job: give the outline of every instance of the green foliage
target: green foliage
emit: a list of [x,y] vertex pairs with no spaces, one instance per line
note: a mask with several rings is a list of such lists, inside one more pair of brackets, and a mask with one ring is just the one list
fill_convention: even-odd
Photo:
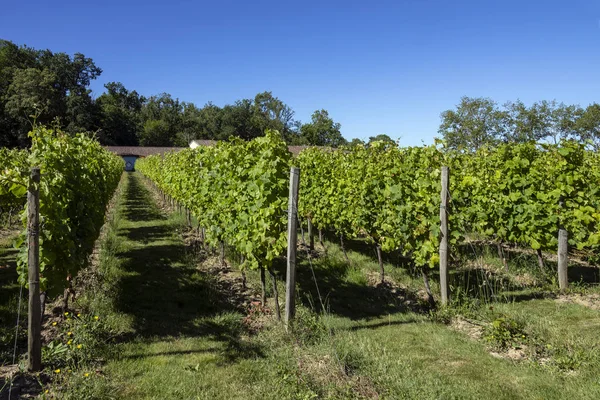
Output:
[[21,184],[21,177],[26,175],[28,169],[27,158],[27,152],[19,150],[12,150],[0,148],[0,171],[0,201],[0,215],[4,216],[7,215],[21,212],[25,203],[24,188]]
[[153,181],[166,193],[190,209],[201,225],[207,228],[207,241],[215,246],[224,240],[246,258],[243,267],[257,268],[261,267],[268,268],[274,259],[283,253],[287,245],[286,234],[287,218],[285,213],[288,189],[290,153],[278,132],[268,130],[265,136],[246,143],[238,139],[230,142],[220,142],[214,147],[202,147],[169,154],[163,157],[153,156],[138,161],[136,168]]
[[527,337],[525,333],[523,324],[505,315],[501,315],[494,319],[484,332],[484,338],[495,346],[502,348],[517,346],[521,343],[523,343]]
[[443,137],[448,148],[465,151],[475,151],[484,146],[493,146],[503,143],[526,143],[531,141],[558,144],[560,140],[573,139],[583,144],[591,143],[594,147],[598,149],[600,126],[600,105],[592,104],[584,110],[578,105],[567,105],[554,101],[540,101],[527,106],[519,100],[515,102],[509,102],[499,107],[493,100],[486,98],[475,98],[463,97],[455,110],[446,110],[441,115],[441,123],[438,131]]
[[67,312],[63,321],[52,323],[59,330],[55,339],[42,349],[43,363],[53,370],[58,369],[74,369],[92,365],[107,356],[108,346],[113,333],[112,330],[104,321],[101,317],[93,314],[74,314]]
[[435,265],[438,259],[440,170],[444,155],[435,147],[398,148],[394,143],[376,141],[367,146],[359,145],[337,150],[310,148],[303,151],[298,158],[302,178],[300,188],[299,211],[302,216],[310,218],[318,229],[332,228],[338,233],[351,238],[366,238],[369,242],[380,245],[384,251],[399,249],[406,255],[411,254],[417,266]]
[[461,98],[459,105],[457,105],[456,110],[450,110],[444,111],[441,115],[442,120],[438,132],[443,135],[447,145],[450,149],[467,150],[476,150],[485,145],[492,145],[496,143],[503,134],[502,114],[497,108],[496,104],[493,100],[486,98],[470,98],[465,96]]
[[381,141],[391,144],[395,144],[396,142],[389,136],[385,134],[379,134],[375,136],[369,137],[368,144],[370,144],[374,142]]
[[[13,203],[24,204],[29,181],[30,167],[37,166],[41,169],[40,196],[40,269],[42,290],[48,290],[51,295],[62,292],[68,274],[75,275],[86,263],[104,220],[107,205],[120,179],[123,167],[122,159],[103,149],[97,141],[81,133],[71,137],[60,131],[38,126],[31,132],[32,146],[28,155],[24,152],[0,153],[5,155],[12,154],[12,164],[0,172],[0,201],[8,193],[13,195]],[[24,231],[15,246],[20,248],[17,265],[20,283],[27,284],[27,248],[25,242],[27,232]],[[26,220],[25,210],[21,218],[25,228]],[[0,207],[5,207],[10,203],[0,203]]]
[[96,101],[101,113],[101,119],[100,123],[101,129],[99,139],[102,143],[110,145],[138,145],[138,134],[141,129],[141,111],[146,99],[135,91],[128,91],[121,83],[111,82],[105,85],[107,92],[101,95]]
[[95,105],[91,97],[89,88],[90,82],[98,77],[102,71],[94,64],[93,60],[79,53],[70,56],[64,53],[54,53],[49,50],[36,50],[24,46],[20,47],[8,41],[0,40],[0,146],[25,147],[29,144],[27,133],[31,128],[32,115],[35,115],[38,123],[47,124],[58,118],[64,129],[72,133],[95,129]]
[[303,140],[312,145],[321,146],[328,146],[337,147],[346,144],[346,140],[342,137],[340,130],[342,124],[336,123],[329,117],[327,110],[317,110],[312,115],[312,122],[301,125],[300,133]]
[[451,245],[456,245],[464,233],[476,233],[482,237],[548,251],[556,251],[558,230],[561,225],[569,232],[569,246],[589,250],[595,259],[600,241],[600,164],[597,154],[585,149],[585,145],[572,141],[564,141],[557,145],[528,143],[502,145],[492,148],[483,145],[476,153],[444,152],[433,146],[402,148],[383,142],[374,142],[368,146],[358,145],[340,150],[312,148],[304,150],[297,158],[301,171],[299,213],[310,219],[318,229],[331,229],[350,238],[363,238],[387,251],[399,249],[404,255],[411,256],[417,266],[434,266],[438,263],[440,187],[440,169],[443,164],[450,167],[450,199],[449,217]]
[[584,111],[582,111],[580,116],[575,123],[575,128],[581,138],[590,141],[597,152],[600,148],[600,104],[594,103],[588,106]]
[[569,233],[569,245],[575,247],[596,249],[598,244],[600,199],[597,186],[600,181],[598,157],[596,153],[586,151],[583,144],[564,140],[560,145],[539,145],[532,142],[500,146],[494,149],[483,147],[474,155],[454,155],[449,158],[451,165],[451,189],[453,205],[453,214],[457,214],[458,228],[465,232],[475,232],[487,237],[528,246],[537,250],[556,250],[559,225],[563,225]]
[[293,323],[292,329],[294,336],[298,342],[307,345],[316,343],[324,339],[329,335],[329,331],[323,320],[323,316],[313,312],[309,309],[300,305],[297,308]]

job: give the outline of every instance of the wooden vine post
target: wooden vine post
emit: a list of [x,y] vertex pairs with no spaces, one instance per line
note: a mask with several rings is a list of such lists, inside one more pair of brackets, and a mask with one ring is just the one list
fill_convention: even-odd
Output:
[[565,228],[559,229],[558,242],[558,269],[559,287],[561,291],[567,290],[568,286],[568,234]]
[[449,169],[447,166],[443,166],[441,170],[441,193],[440,216],[440,236],[439,259],[440,264],[439,268],[440,278],[441,300],[442,305],[446,305],[449,300],[449,288],[448,257],[448,216],[447,211],[448,201]]
[[[565,291],[568,287],[568,232],[561,223],[559,227],[558,240],[558,273],[559,287],[561,291]],[[560,205],[562,209],[564,202],[561,198]]]
[[28,317],[28,370],[33,372],[41,370],[41,311],[40,286],[39,255],[39,193],[40,171],[39,167],[34,167],[31,171],[27,200],[28,204],[27,210],[28,226],[28,274],[29,294]]
[[289,329],[290,321],[294,318],[295,312],[295,296],[296,274],[296,260],[297,238],[297,216],[298,204],[299,182],[300,169],[292,167],[290,171],[289,201],[288,204],[288,238],[287,259],[286,292],[285,317],[286,330]]

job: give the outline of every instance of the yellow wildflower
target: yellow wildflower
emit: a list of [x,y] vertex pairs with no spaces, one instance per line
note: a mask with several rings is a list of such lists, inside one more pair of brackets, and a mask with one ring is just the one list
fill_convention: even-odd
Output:
[[99,320],[99,316],[95,316],[94,318],[95,320]]
[[68,333],[67,331],[67,335],[70,336],[72,335],[72,332],[69,331]]
[[72,340],[70,340],[66,343],[69,345],[73,344],[72,343]]
[[52,325],[52,326],[56,326],[57,324],[57,322],[53,322]]
[[82,347],[81,343],[80,345],[79,343],[77,346],[77,349],[81,349]]
[[58,374],[62,371],[60,369],[56,369],[54,372]]
[[84,373],[84,377],[89,377],[89,373]]
[[65,312],[64,315],[67,316],[69,315],[69,312]]

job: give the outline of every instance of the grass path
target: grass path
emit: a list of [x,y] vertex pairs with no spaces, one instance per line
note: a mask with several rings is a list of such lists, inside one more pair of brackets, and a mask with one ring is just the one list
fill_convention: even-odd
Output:
[[[253,390],[253,378],[261,373],[261,367],[245,372],[244,360],[262,358],[260,347],[242,338],[241,316],[218,289],[214,277],[204,271],[199,271],[181,236],[182,221],[175,216],[168,217],[159,209],[139,174],[129,174],[126,178],[123,197],[119,205],[116,239],[118,243],[117,262],[108,267],[115,282],[111,315],[107,316],[124,332],[128,332],[126,341],[118,345],[114,358],[106,364],[105,372],[111,379],[114,397],[131,399],[246,398]],[[270,398],[273,393],[257,393],[255,398]]]
[[[127,175],[122,198],[118,205],[116,225],[111,240],[116,250],[114,256],[102,266],[105,275],[112,283],[96,304],[106,312],[100,315],[125,334],[108,357],[102,376],[72,384],[70,398],[185,399],[353,399],[357,398],[414,399],[591,399],[600,398],[600,383],[593,364],[586,364],[574,373],[566,373],[527,362],[514,362],[493,357],[482,343],[428,319],[423,315],[407,311],[391,302],[379,303],[365,277],[372,271],[361,270],[358,264],[377,272],[377,262],[355,261],[351,268],[344,265],[338,250],[330,243],[330,257],[315,262],[315,271],[330,306],[331,313],[322,319],[302,305],[298,312],[299,328],[295,336],[286,335],[277,324],[268,321],[261,333],[249,335],[242,323],[243,314],[228,302],[227,293],[222,292],[214,274],[202,267],[186,247],[181,236],[181,220],[160,210],[141,177],[135,173]],[[597,313],[576,305],[558,304],[550,300],[535,300],[501,306],[505,314],[532,315],[532,323],[556,346],[561,346],[561,335],[581,331],[581,336],[570,335],[569,345],[588,349],[597,356],[595,333],[600,319]],[[308,278],[299,284],[302,298],[306,299],[310,283]],[[257,277],[249,274],[250,285],[257,285]],[[351,257],[364,256],[351,253]]]

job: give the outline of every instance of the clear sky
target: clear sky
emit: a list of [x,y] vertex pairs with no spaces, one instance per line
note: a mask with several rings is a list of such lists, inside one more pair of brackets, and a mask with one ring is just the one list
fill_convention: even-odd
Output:
[[221,106],[266,90],[271,91],[295,110],[297,119],[308,121],[313,110],[324,108],[342,125],[342,133],[347,139],[366,138],[381,133],[400,139],[403,145],[430,143],[437,134],[441,111],[455,107],[462,95],[490,97],[500,103],[521,98],[526,104],[543,99],[582,105],[600,101],[600,0],[488,0],[334,1],[320,0],[275,1],[245,0],[180,1],[176,0],[118,1],[25,0],[4,2],[0,9],[0,38],[37,48],[69,53],[80,52],[93,59],[104,73],[92,86],[96,96],[102,93],[104,82],[118,81],[146,96],[163,92],[200,106],[209,101]]

